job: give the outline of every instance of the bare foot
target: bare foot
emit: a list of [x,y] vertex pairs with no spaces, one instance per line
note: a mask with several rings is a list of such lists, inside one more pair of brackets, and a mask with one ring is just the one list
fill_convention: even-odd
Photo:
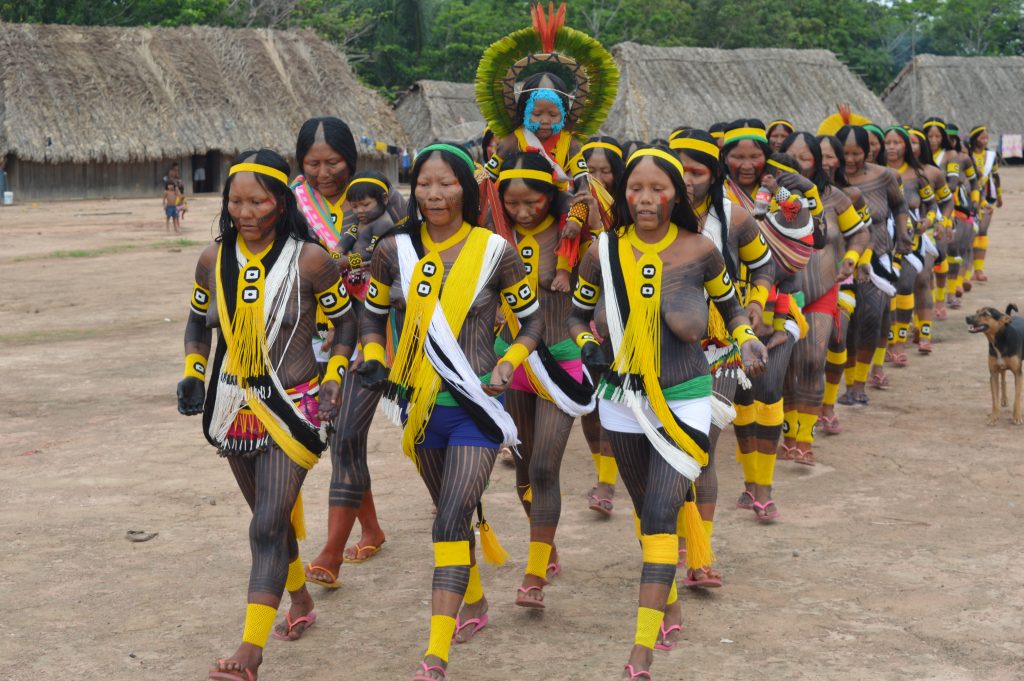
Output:
[[541,609],[545,608],[543,587],[547,584],[545,579],[532,575],[526,574],[523,579],[522,586],[518,589],[515,604],[522,607]]
[[593,510],[607,517],[611,515],[614,507],[615,485],[599,482],[588,492],[588,507]]
[[445,675],[446,663],[435,656],[427,656],[420,664],[412,677],[413,681],[428,680],[434,680],[443,681],[446,677]]
[[[304,586],[296,592],[289,592],[291,605],[286,618],[275,626],[275,638],[291,641],[297,641],[314,622],[310,621],[297,622],[308,615],[314,610],[314,602],[307,588]],[[289,622],[296,623],[291,626]]]
[[557,270],[555,275],[552,281],[551,288],[552,291],[563,292],[570,292],[570,272],[563,270]]
[[665,613],[656,645],[656,648],[660,650],[673,650],[682,636],[682,612],[680,603],[678,600],[671,605],[666,606]]
[[626,667],[621,677],[622,681],[628,681],[638,679],[651,679],[649,671],[653,660],[653,651],[642,646],[634,645],[632,650]]
[[224,672],[238,675],[249,681],[256,681],[258,668],[262,662],[262,648],[248,643],[242,643],[236,651],[228,658],[218,660],[216,667],[209,671],[214,672]]
[[313,580],[326,583],[335,583],[339,575],[340,567],[343,562],[342,555],[333,552],[329,552],[325,547],[318,556],[307,565],[306,570],[306,576],[307,580]]
[[456,632],[453,638],[454,642],[458,644],[466,643],[472,639],[475,634],[487,624],[487,615],[489,607],[485,597],[473,604],[464,604],[461,609],[458,616],[459,627]]
[[360,563],[368,560],[380,551],[381,547],[385,541],[385,536],[381,533],[370,534],[364,529],[359,539],[354,546],[346,548],[343,554],[344,560],[353,563]]

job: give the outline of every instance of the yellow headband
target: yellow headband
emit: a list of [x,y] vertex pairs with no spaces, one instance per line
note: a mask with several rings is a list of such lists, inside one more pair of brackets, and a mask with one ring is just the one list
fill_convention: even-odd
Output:
[[749,139],[762,142],[767,143],[766,130],[759,128],[747,127],[743,127],[726,131],[724,138],[725,145],[745,139]]
[[581,147],[581,153],[593,149],[604,149],[612,152],[620,158],[622,157],[623,153],[621,149],[612,144],[604,142],[589,142]]
[[288,178],[286,174],[274,168],[262,164],[254,163],[241,163],[230,167],[229,173],[229,177],[240,172],[251,172],[264,175],[273,178],[288,186]]
[[987,126],[978,126],[970,132],[969,136],[973,138],[976,134],[980,134],[980,132],[987,130]]
[[933,126],[938,127],[944,130],[946,129],[946,125],[938,121],[932,120],[924,123],[923,128],[926,129]]
[[776,161],[772,159],[768,159],[767,163],[768,165],[788,173],[799,174],[797,170],[791,167]]
[[644,148],[636,151],[628,158],[627,165],[631,164],[635,160],[642,157],[655,157],[660,158],[670,163],[678,172],[681,180],[685,173],[684,169],[681,163],[677,158],[666,152],[660,149],[652,148]]
[[712,131],[708,133],[714,138],[717,139],[724,137],[724,132],[720,131]]
[[528,179],[542,182],[553,185],[554,182],[551,174],[541,171],[525,169],[512,169],[501,172],[498,179],[498,184],[515,179]]
[[784,119],[780,119],[770,122],[765,130],[769,131],[775,127],[780,124],[789,129],[791,133],[795,131],[795,126],[790,122]]
[[927,141],[927,138],[923,131],[916,129],[912,128],[908,131],[913,135],[917,135],[921,140]]
[[717,160],[720,156],[720,149],[716,144],[693,138],[676,138],[670,141],[670,148],[674,150],[692,150],[701,152],[709,155]]
[[386,195],[389,191],[388,186],[382,181],[378,179],[370,177],[354,178],[349,184],[345,194],[354,185],[360,183],[368,183],[376,185],[383,189]]

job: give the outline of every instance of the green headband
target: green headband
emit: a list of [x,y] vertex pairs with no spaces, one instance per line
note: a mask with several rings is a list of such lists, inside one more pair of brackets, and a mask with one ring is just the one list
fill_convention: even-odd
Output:
[[884,137],[883,130],[878,125],[872,124],[863,124],[862,128],[869,131],[875,131],[880,136]]
[[417,160],[430,152],[437,151],[445,151],[453,154],[459,157],[466,162],[471,171],[475,171],[475,164],[469,155],[461,149],[453,145],[442,143],[435,143],[421,149],[417,156]]
[[910,137],[910,134],[907,129],[897,125],[893,125],[885,129],[883,136],[888,134],[890,132],[895,131],[899,133],[905,140],[909,141]]

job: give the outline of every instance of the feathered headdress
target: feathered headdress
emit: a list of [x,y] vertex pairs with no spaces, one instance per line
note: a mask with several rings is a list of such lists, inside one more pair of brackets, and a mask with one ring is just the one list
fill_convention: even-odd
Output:
[[583,135],[596,134],[615,100],[619,77],[618,69],[610,53],[597,41],[584,33],[564,26],[565,3],[555,10],[553,3],[549,3],[547,15],[539,3],[531,9],[532,27],[514,32],[492,44],[484,53],[478,67],[476,81],[476,98],[480,109],[491,130],[498,136],[510,135],[516,127],[517,81],[527,68],[539,64],[557,65],[569,72],[575,82],[568,86],[572,91],[566,94],[571,104],[567,113],[565,125],[572,132]]
[[827,117],[819,126],[817,131],[817,135],[834,135],[845,125],[849,125],[860,126],[871,123],[870,119],[864,117],[853,113],[848,104],[840,104],[837,106],[838,112]]

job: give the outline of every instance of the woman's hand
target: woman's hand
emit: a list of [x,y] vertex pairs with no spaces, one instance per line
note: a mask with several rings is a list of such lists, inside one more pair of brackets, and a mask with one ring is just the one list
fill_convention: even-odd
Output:
[[324,382],[320,385],[319,398],[319,406],[318,417],[321,421],[332,422],[337,414],[340,405],[341,387],[338,381],[334,380]]
[[759,340],[751,339],[746,342],[741,348],[741,357],[744,371],[749,378],[756,378],[764,373],[768,359],[768,350]]
[[763,308],[759,302],[752,302],[747,305],[746,310],[747,315],[750,321],[750,326],[754,329],[762,328],[762,320]]
[[486,394],[493,397],[502,393],[506,390],[512,379],[514,372],[513,366],[508,362],[500,359],[491,373],[491,379],[490,383],[482,384],[483,389]]
[[197,415],[203,412],[205,397],[205,385],[201,380],[193,376],[187,376],[178,383],[177,388],[178,412],[184,415]]
[[842,262],[838,273],[835,279],[835,283],[841,282],[852,276],[856,269],[856,261],[846,258]]
[[360,379],[361,385],[365,390],[374,391],[382,390],[388,377],[388,370],[382,363],[376,360],[369,360],[362,363],[356,371]]

